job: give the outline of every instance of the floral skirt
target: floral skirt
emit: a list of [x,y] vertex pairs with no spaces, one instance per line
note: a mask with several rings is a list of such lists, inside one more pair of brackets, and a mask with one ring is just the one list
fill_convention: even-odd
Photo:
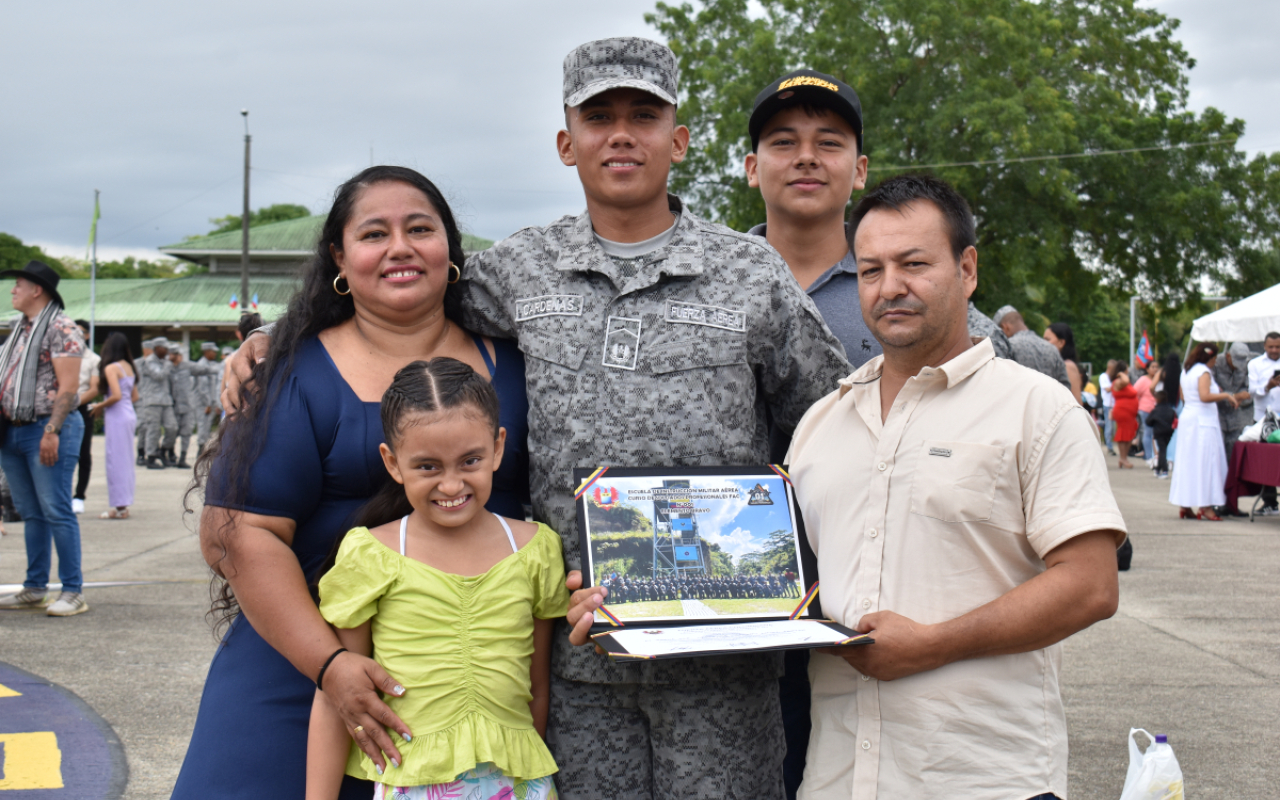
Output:
[[506,775],[492,763],[485,762],[480,764],[447,783],[419,786],[398,787],[377,783],[373,800],[556,800],[558,796],[552,776],[529,780],[520,780]]

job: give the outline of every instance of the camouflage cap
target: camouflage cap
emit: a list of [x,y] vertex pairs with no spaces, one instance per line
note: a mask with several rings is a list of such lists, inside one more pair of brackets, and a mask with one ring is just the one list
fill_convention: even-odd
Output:
[[218,350],[218,345],[214,342],[210,341],[202,342],[201,348],[202,352],[211,350],[216,351]]
[[992,317],[992,321],[999,326],[1004,317],[1012,313],[1018,313],[1016,308],[1011,305],[1004,305],[998,309]]
[[576,107],[592,97],[615,88],[634,88],[648,92],[669,103],[676,105],[678,73],[674,54],[667,46],[635,36],[592,41],[579,46],[569,53],[564,60],[563,97],[565,106]]

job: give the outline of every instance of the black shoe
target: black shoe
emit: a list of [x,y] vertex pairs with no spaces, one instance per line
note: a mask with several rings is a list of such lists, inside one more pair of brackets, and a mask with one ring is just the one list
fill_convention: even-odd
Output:
[[147,462],[146,456],[141,454],[137,456],[136,465],[139,466],[146,466]]
[[156,470],[161,470],[165,469],[165,464],[159,455],[147,457],[146,465],[147,469]]
[[171,467],[176,466],[177,460],[172,450],[170,449],[166,449],[161,452],[162,461],[166,467]]
[[176,467],[182,469],[189,469],[191,468],[186,459],[187,454],[183,452],[180,457],[176,464]]
[[1243,512],[1238,509],[1231,509],[1226,506],[1214,507],[1217,514],[1222,517],[1234,517],[1239,518],[1248,517],[1248,514]]

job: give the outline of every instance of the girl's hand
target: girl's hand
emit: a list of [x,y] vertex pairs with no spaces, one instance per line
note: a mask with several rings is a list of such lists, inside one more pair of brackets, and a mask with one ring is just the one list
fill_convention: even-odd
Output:
[[[572,645],[579,646],[590,643],[590,628],[594,619],[594,611],[604,604],[604,599],[608,593],[608,589],[604,587],[594,587],[582,588],[582,573],[578,570],[572,570],[567,574],[566,587],[572,592],[566,618],[571,627],[569,638]],[[597,644],[596,651],[603,655],[603,651]]]
[[333,660],[324,676],[323,693],[339,714],[355,742],[381,770],[387,769],[383,754],[398,767],[402,762],[401,755],[387,732],[387,728],[393,729],[407,742],[412,738],[410,729],[377,694],[379,690],[389,695],[402,696],[406,690],[375,661],[353,652],[344,652]]

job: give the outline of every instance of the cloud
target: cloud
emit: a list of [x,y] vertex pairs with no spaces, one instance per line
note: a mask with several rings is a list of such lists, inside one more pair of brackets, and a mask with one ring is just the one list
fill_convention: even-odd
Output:
[[736,563],[744,554],[759,552],[761,543],[753,536],[752,532],[738,527],[728,534],[711,533],[701,530],[700,522],[700,531],[703,539],[718,546],[724,551],[732,555]]

